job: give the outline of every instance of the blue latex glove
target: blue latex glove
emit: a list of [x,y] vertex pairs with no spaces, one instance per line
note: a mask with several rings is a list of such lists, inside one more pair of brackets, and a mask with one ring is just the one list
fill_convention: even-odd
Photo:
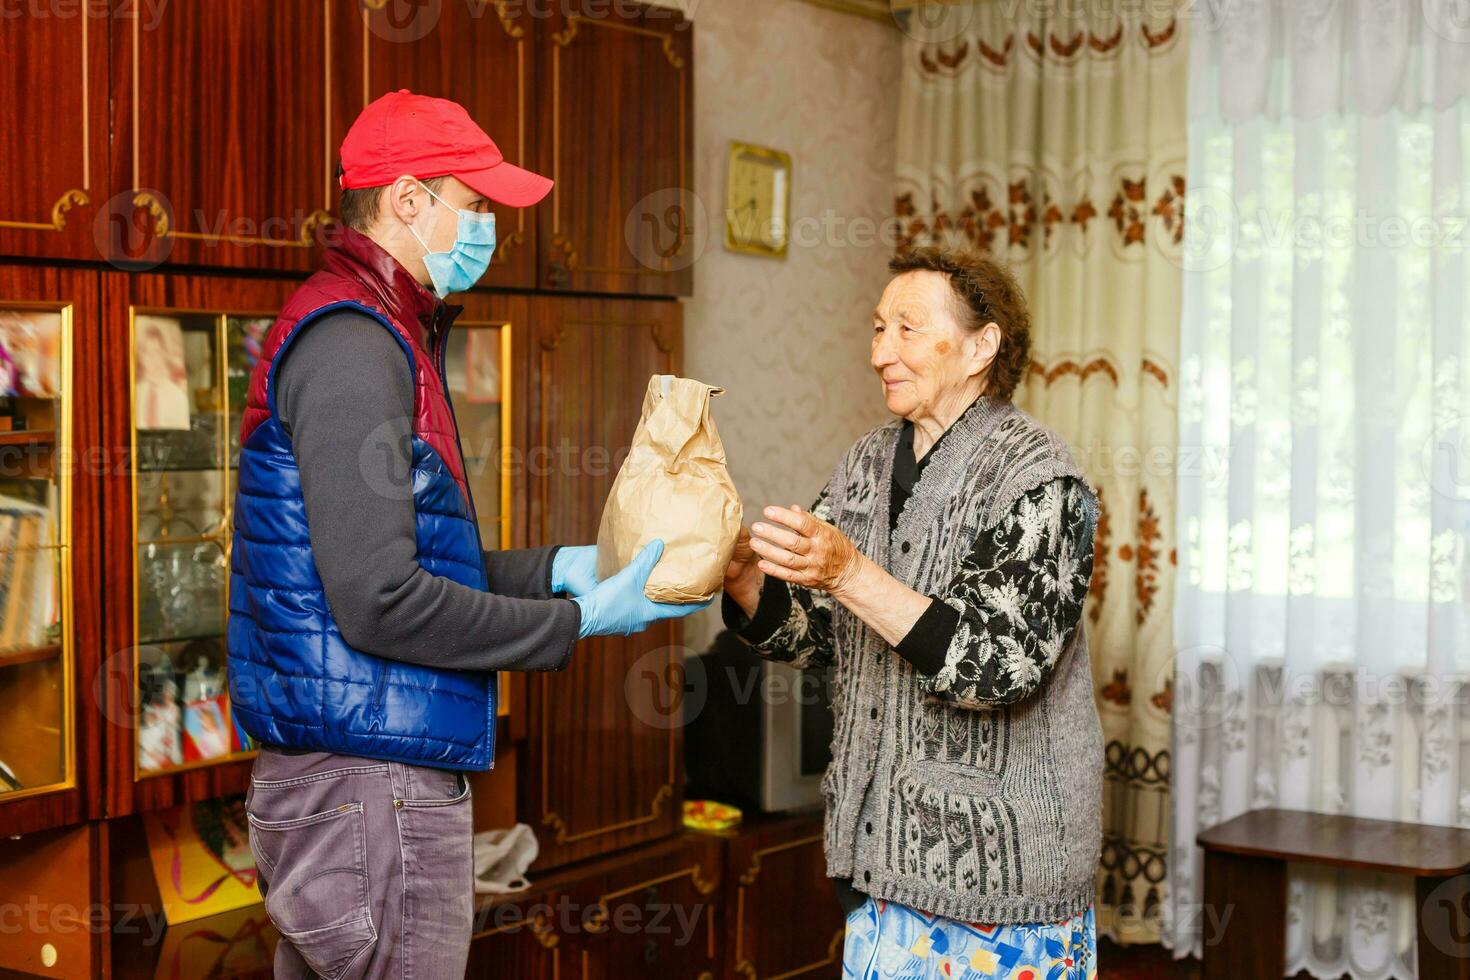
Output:
[[624,569],[600,583],[588,594],[574,598],[581,609],[580,639],[592,636],[629,635],[642,631],[655,621],[682,617],[708,607],[713,600],[700,604],[656,603],[645,598],[644,588],[663,551],[663,541],[654,539]]
[[567,593],[574,597],[587,594],[597,586],[596,566],[597,546],[563,546],[556,551],[551,569],[552,594]]

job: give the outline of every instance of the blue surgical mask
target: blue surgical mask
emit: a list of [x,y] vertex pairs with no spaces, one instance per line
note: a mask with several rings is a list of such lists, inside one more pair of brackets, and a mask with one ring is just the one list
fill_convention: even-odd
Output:
[[[481,213],[465,210],[457,210],[458,220],[455,243],[448,252],[432,252],[410,224],[408,229],[425,249],[424,261],[436,294],[441,299],[452,293],[463,292],[474,286],[487,271],[496,248],[496,222],[494,213]],[[427,193],[447,207],[447,203],[426,186],[422,185]]]

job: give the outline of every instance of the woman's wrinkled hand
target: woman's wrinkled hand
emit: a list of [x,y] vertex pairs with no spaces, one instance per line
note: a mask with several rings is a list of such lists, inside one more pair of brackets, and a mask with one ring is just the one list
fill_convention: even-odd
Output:
[[789,508],[773,506],[763,510],[767,521],[754,524],[751,546],[760,559],[758,567],[762,572],[803,587],[839,594],[856,580],[864,558],[848,537],[834,526],[817,518],[798,505]]
[[757,566],[759,559],[752,547],[750,531],[742,525],[738,533],[736,542],[724,578],[723,589],[749,616],[754,614],[763,581],[763,575]]

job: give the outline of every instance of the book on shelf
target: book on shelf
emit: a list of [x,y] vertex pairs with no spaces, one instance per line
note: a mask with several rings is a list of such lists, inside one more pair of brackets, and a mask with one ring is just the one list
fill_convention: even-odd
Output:
[[0,495],[0,658],[8,652],[45,646],[53,607],[56,603],[54,557],[50,511],[46,507],[10,496]]

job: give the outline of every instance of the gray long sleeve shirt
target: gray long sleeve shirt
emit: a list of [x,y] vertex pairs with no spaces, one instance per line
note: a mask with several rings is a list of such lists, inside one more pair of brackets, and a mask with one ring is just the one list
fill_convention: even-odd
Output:
[[378,323],[359,313],[333,313],[307,326],[288,348],[276,370],[276,408],[297,460],[315,562],[334,618],[345,641],[358,650],[389,659],[449,669],[543,671],[564,668],[579,633],[580,611],[574,602],[551,596],[551,564],[556,547],[484,552],[489,590],[483,592],[426,571],[418,565],[414,506],[411,493],[411,443],[414,389],[408,361],[398,341]]

